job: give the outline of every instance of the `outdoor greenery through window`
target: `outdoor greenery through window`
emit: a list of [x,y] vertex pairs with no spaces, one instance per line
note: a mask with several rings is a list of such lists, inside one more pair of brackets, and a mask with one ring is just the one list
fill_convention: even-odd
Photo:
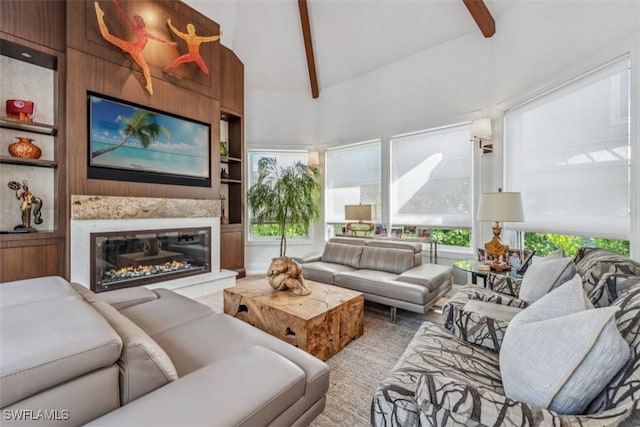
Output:
[[[268,157],[275,158],[277,162],[278,166],[285,167],[292,165],[298,161],[302,162],[306,164],[307,160],[307,153],[300,151],[257,151],[251,150],[249,153],[250,169],[249,174],[249,188],[257,181],[258,175],[258,163],[261,158]],[[249,237],[261,240],[279,240],[281,235],[281,228],[279,224],[275,223],[265,223],[261,224],[255,223],[251,217],[251,211],[249,210],[248,214],[250,218]],[[308,224],[287,224],[285,228],[285,235],[289,238],[308,238]]]
[[471,229],[456,229],[452,230],[438,229],[433,229],[431,235],[433,240],[442,245],[465,247],[470,247],[471,241]]
[[627,240],[622,240],[598,238],[589,238],[585,237],[555,234],[525,232],[525,249],[534,250],[537,256],[545,256],[557,249],[563,248],[566,255],[570,257],[576,254],[577,250],[584,246],[594,247],[607,249],[621,254],[626,256],[630,256],[630,242]]

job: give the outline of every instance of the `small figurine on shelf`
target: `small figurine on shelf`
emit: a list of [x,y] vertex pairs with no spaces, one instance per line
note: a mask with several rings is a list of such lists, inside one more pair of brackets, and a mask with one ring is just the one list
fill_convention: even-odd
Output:
[[221,179],[229,179],[230,177],[230,175],[229,174],[225,168],[221,168]]
[[[22,212],[22,224],[15,226],[13,231],[32,232],[38,232],[35,228],[31,227],[31,215],[33,210],[34,223],[39,225],[43,223],[41,216],[41,211],[43,203],[42,199],[34,195],[30,192],[27,180],[23,180],[22,183],[15,181],[11,181],[8,183],[8,187],[15,192],[16,199],[21,200],[20,209]],[[21,193],[18,192],[22,189]]]
[[220,141],[220,153],[221,157],[226,157],[229,155],[228,148],[228,142],[226,141]]
[[223,194],[220,194],[221,202],[221,212],[220,223],[224,225],[225,225],[229,224],[229,220],[225,215],[225,200],[226,200]]

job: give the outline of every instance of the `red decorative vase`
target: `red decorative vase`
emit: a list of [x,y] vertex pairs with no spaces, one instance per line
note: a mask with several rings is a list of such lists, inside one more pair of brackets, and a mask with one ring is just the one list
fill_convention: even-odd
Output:
[[41,150],[37,145],[33,144],[34,139],[23,137],[15,137],[19,140],[9,145],[8,150],[11,156],[20,158],[35,159],[39,159],[42,154]]

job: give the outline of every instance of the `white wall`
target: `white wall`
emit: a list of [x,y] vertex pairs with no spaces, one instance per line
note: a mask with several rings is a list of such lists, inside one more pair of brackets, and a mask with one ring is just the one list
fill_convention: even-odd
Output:
[[[637,57],[640,40],[640,1],[608,1],[516,2],[496,22],[497,33],[490,39],[484,39],[477,31],[427,50],[346,82],[322,89],[318,99],[314,100],[307,94],[247,90],[246,139],[248,147],[275,143],[279,146],[321,145],[334,146],[377,138],[382,138],[383,156],[383,170],[388,167],[388,142],[393,135],[451,123],[463,119],[469,120],[483,115],[494,119],[496,152],[478,159],[476,173],[477,187],[484,191],[495,191],[501,180],[501,151],[499,104],[522,96],[537,88],[575,74],[624,49],[633,51],[634,82],[640,82],[640,62]],[[273,256],[278,255],[276,246],[272,251],[258,250],[248,244],[246,258],[248,267],[267,265],[266,252]],[[317,241],[315,245],[292,249],[290,255],[299,255],[321,246]],[[640,229],[634,231],[635,257],[640,253]],[[632,112],[635,127],[640,130],[640,113],[636,107]],[[635,154],[640,150],[640,139],[635,131]],[[635,100],[640,99],[639,85],[635,84]],[[634,205],[640,210],[639,196],[635,195]],[[488,240],[489,231],[485,228],[482,239]],[[319,240],[324,237],[322,232],[314,234]],[[388,196],[385,188],[382,199]]]

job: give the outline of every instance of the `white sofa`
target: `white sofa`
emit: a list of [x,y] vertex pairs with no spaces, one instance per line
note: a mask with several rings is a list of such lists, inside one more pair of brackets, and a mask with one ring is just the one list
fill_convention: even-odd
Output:
[[422,262],[422,244],[378,239],[347,237],[334,237],[324,246],[323,254],[298,260],[301,264],[304,278],[362,292],[367,300],[391,306],[391,317],[394,322],[397,308],[419,313],[425,313],[443,296],[452,288],[452,267]]
[[166,289],[149,290],[141,287],[95,294],[82,285],[70,283],[59,277],[46,277],[0,284],[0,406],[2,410],[2,425],[55,425],[74,426],[87,424],[101,426],[232,426],[307,425],[323,410],[329,382],[329,368],[324,362],[243,322]]

